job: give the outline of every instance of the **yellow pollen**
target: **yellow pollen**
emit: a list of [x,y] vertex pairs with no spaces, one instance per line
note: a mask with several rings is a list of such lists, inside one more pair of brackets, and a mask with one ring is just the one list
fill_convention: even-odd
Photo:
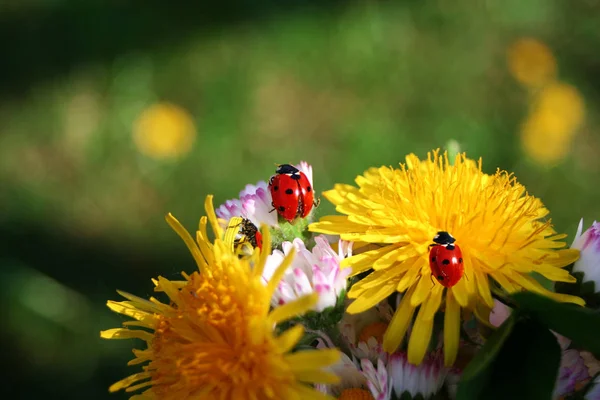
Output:
[[374,400],[374,399],[370,392],[366,390],[357,388],[353,388],[349,389],[344,389],[338,398],[338,400]]
[[388,324],[381,322],[377,322],[366,326],[360,333],[358,341],[361,342],[367,342],[369,338],[374,337],[380,345],[383,341],[383,336],[388,326]]

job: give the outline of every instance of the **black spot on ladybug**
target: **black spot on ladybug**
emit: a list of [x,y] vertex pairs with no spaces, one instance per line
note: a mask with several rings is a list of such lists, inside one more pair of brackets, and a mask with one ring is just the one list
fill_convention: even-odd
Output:
[[301,176],[299,173],[295,173],[289,176],[294,180],[298,180],[302,177]]
[[285,193],[289,195],[291,195],[295,192],[290,188],[289,188],[287,189],[286,189]]
[[279,209],[282,213],[283,212],[285,211],[285,207],[284,206],[280,206]]
[[311,186],[307,186],[306,190],[307,192],[311,192],[312,189]]
[[431,262],[435,262],[436,261],[436,257],[435,256],[431,258]]
[[278,191],[278,186],[274,186],[274,191]]
[[463,261],[462,257],[461,259],[460,257],[458,261],[460,262],[458,263],[460,263],[464,262]]
[[448,259],[444,259],[442,262],[443,265],[448,265],[450,264],[450,260]]
[[437,278],[439,280],[444,280],[444,276],[442,275],[438,275]]

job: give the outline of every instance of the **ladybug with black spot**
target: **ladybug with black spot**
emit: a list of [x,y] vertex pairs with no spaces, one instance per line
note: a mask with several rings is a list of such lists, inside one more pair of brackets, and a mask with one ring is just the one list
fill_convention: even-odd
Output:
[[272,199],[272,205],[277,212],[285,219],[290,222],[299,217],[305,218],[311,211],[314,206],[318,206],[319,202],[314,200],[314,193],[309,180],[306,175],[295,167],[289,164],[282,164],[277,167],[275,175],[271,177],[268,185]]
[[464,268],[462,252],[459,246],[455,243],[455,239],[450,233],[443,231],[439,231],[433,239],[434,243],[430,244],[429,263],[433,277],[444,287],[451,288],[459,282],[464,273]]
[[258,247],[262,252],[263,243],[262,234],[254,224],[248,219],[242,218],[240,233],[243,236],[239,239],[236,239],[234,244],[236,248],[241,244],[248,243],[254,248]]

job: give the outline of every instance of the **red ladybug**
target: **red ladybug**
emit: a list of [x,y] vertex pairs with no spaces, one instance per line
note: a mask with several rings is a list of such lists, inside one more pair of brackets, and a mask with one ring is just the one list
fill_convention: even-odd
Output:
[[254,248],[258,247],[262,251],[263,242],[261,233],[255,225],[248,219],[243,218],[241,224],[241,228],[240,232],[243,237],[235,241],[235,245],[236,247],[244,243],[245,240],[248,243]]
[[464,273],[464,267],[461,248],[458,245],[454,244],[455,240],[448,232],[441,231],[433,239],[434,243],[430,245],[431,248],[429,256],[429,262],[433,277],[437,279],[439,283],[445,287],[450,288],[460,281]]
[[309,214],[314,204],[316,207],[319,203],[314,201],[314,194],[310,182],[305,174],[293,166],[288,164],[278,165],[276,170],[276,174],[270,178],[269,184],[269,188],[272,198],[272,205],[283,218],[291,222],[298,217],[304,218]]

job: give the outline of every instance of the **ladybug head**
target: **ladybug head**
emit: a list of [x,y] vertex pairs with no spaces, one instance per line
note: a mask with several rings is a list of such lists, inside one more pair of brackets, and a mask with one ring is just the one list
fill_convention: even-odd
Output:
[[449,233],[444,231],[439,231],[434,237],[433,239],[434,243],[441,245],[451,245],[456,241],[454,237]]
[[276,173],[279,174],[287,174],[291,175],[296,174],[300,171],[299,170],[293,166],[289,164],[282,164],[277,166]]

